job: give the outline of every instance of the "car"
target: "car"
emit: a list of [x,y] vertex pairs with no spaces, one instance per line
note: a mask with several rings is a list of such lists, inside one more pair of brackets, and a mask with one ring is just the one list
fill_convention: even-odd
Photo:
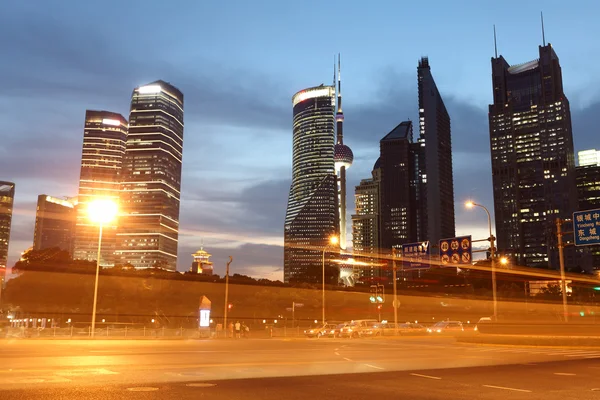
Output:
[[489,323],[493,320],[492,319],[491,317],[484,317],[480,318],[476,325],[475,324],[474,331],[479,331],[479,330],[478,326],[481,324]]
[[335,327],[325,332],[325,336],[335,338],[340,337],[340,331],[346,326],[350,324],[348,322],[344,322],[346,323],[343,323],[335,325]]
[[462,322],[458,321],[440,321],[435,324],[426,330],[429,333],[439,334],[442,333],[451,333],[464,332],[464,328]]
[[372,335],[374,324],[378,324],[378,321],[374,319],[367,319],[363,320],[355,320],[350,322],[347,326],[343,327],[340,331],[340,337],[345,337],[354,338],[361,337],[361,333],[363,329],[365,329],[370,332],[368,335]]
[[304,335],[310,338],[313,337],[318,337],[325,336],[329,330],[336,328],[336,324],[324,324],[326,325],[315,326],[317,327],[312,327],[306,330],[304,330]]

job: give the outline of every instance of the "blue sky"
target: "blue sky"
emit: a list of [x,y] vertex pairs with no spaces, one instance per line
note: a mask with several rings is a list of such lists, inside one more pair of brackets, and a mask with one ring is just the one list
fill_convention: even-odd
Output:
[[597,68],[600,56],[596,18],[600,5],[593,1],[507,1],[501,2],[463,1],[398,2],[282,1],[66,1],[0,1],[0,43],[3,53],[0,68],[3,83],[0,92],[0,179],[16,182],[17,191],[10,252],[12,262],[32,243],[36,195],[72,196],[77,190],[85,109],[106,109],[127,115],[132,88],[159,79],[169,81],[185,93],[185,124],[179,269],[186,270],[202,240],[213,257],[217,272],[222,273],[228,255],[233,255],[235,272],[282,279],[282,230],[291,172],[291,96],[299,89],[332,81],[333,55],[341,51],[345,122],[345,142],[354,150],[355,162],[348,174],[349,188],[368,176],[378,154],[378,141],[400,121],[417,116],[416,64],[421,56],[429,56],[434,76],[452,118],[457,233],[486,237],[485,213],[464,210],[461,202],[470,197],[493,208],[486,105],[491,101],[490,58],[493,54],[492,24],[497,26],[499,52],[513,65],[537,58],[541,35],[539,12],[544,9],[546,40],[552,43],[561,61],[566,94],[571,102],[576,150],[599,147],[597,132],[600,98]]

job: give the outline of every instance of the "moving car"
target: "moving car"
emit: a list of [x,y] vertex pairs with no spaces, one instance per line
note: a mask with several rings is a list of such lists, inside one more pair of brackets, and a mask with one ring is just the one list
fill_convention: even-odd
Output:
[[459,321],[440,321],[435,324],[426,330],[427,332],[436,334],[443,333],[449,333],[464,332],[463,324]]
[[327,335],[327,334],[331,329],[335,329],[336,325],[334,324],[325,324],[325,325],[314,327],[312,327],[304,331],[304,335],[310,338],[311,337],[319,337]]
[[355,338],[363,336],[362,331],[365,330],[365,335],[372,335],[375,330],[374,326],[379,322],[374,319],[366,319],[364,320],[355,320],[350,322],[347,326],[343,327],[340,331],[340,337],[344,337]]

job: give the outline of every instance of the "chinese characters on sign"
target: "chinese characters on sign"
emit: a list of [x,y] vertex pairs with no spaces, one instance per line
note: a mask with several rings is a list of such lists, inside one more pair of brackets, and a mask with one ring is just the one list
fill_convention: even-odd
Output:
[[573,213],[573,221],[575,245],[579,246],[600,244],[600,209],[596,209],[594,210],[580,211]]
[[440,250],[440,261],[444,264],[472,264],[472,243],[471,236],[461,236],[463,237],[458,237],[440,240],[439,244]]
[[430,248],[429,241],[424,241],[424,242],[405,244],[402,245],[403,267],[405,269],[428,269],[430,266],[429,262]]

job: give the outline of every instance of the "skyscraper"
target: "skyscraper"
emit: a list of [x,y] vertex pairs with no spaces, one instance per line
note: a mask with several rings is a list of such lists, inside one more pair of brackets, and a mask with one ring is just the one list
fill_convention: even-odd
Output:
[[[284,281],[321,282],[322,252],[329,243],[329,238],[334,235],[339,235],[339,223],[337,193],[337,178],[335,173],[334,160],[335,86],[320,86],[301,90],[292,97],[293,113],[293,151],[292,182],[289,194],[284,230]],[[326,261],[333,257],[332,252],[326,252]]]
[[427,207],[419,207],[416,215],[417,241],[429,241],[436,246],[440,239],[455,237],[455,224],[453,178],[450,118],[432,75],[428,57],[422,57],[418,65],[419,131],[419,138],[415,146],[415,172],[415,185],[419,202]]
[[184,127],[184,100],[182,92],[168,83],[160,80],[134,89],[132,96],[128,135],[123,163],[120,205],[121,213],[117,235],[117,247],[116,252],[117,262],[121,264],[130,264],[137,268],[157,267],[172,270],[176,269],[178,245],[181,177]]
[[34,234],[33,249],[38,250],[53,248],[58,248],[64,251],[71,252],[72,248],[75,225],[75,209],[74,200],[65,200],[43,194],[38,196]]
[[343,143],[343,127],[344,117],[342,109],[341,78],[341,64],[340,57],[338,54],[337,87],[337,102],[336,125],[336,143],[334,147],[334,162],[336,173],[338,177],[338,196],[340,229],[339,230],[340,234],[339,241],[341,249],[346,249],[346,204],[347,200],[346,187],[346,171],[352,165],[353,159],[353,154],[350,148]]
[[[353,250],[355,253],[355,257],[359,255],[374,255],[366,258],[372,262],[378,262],[377,257],[380,246],[380,175],[381,171],[378,164],[379,162],[375,164],[372,174],[372,178],[361,180],[359,185],[355,187],[355,213],[352,217]],[[362,269],[361,279],[368,282],[380,276],[378,268],[369,267]]]
[[600,151],[593,149],[588,150],[578,151],[578,162],[579,166],[596,166],[600,165]]
[[[117,203],[119,199],[122,162],[125,151],[125,142],[127,138],[127,120],[121,115],[117,113],[106,111],[86,110],[79,189],[76,211],[76,223],[73,250],[73,258],[91,261],[96,261],[97,255],[99,227],[90,222],[87,213],[87,207],[89,202],[97,198],[109,198]],[[118,220],[108,225],[103,226],[101,259],[100,264],[104,266],[112,266],[115,262],[114,256],[117,224]]]
[[8,253],[14,199],[15,191],[15,184],[11,182],[0,181],[0,301],[1,299],[2,291],[6,274],[6,270],[8,262]]
[[577,205],[573,143],[569,102],[563,91],[562,75],[559,60],[552,45],[539,46],[539,58],[525,63],[511,66],[502,56],[492,58],[493,103],[489,107],[489,119],[495,218],[499,254],[509,255],[517,264],[535,267],[558,267],[550,255],[555,241],[552,229],[556,218],[570,218]]
[[413,148],[413,126],[411,121],[404,121],[398,125],[380,141],[380,157],[377,163],[381,167],[380,200],[380,243],[382,250],[389,252],[393,246],[399,248],[401,244],[408,243],[416,241],[416,222],[417,208],[415,192],[415,188],[412,184],[415,174],[415,164]]

